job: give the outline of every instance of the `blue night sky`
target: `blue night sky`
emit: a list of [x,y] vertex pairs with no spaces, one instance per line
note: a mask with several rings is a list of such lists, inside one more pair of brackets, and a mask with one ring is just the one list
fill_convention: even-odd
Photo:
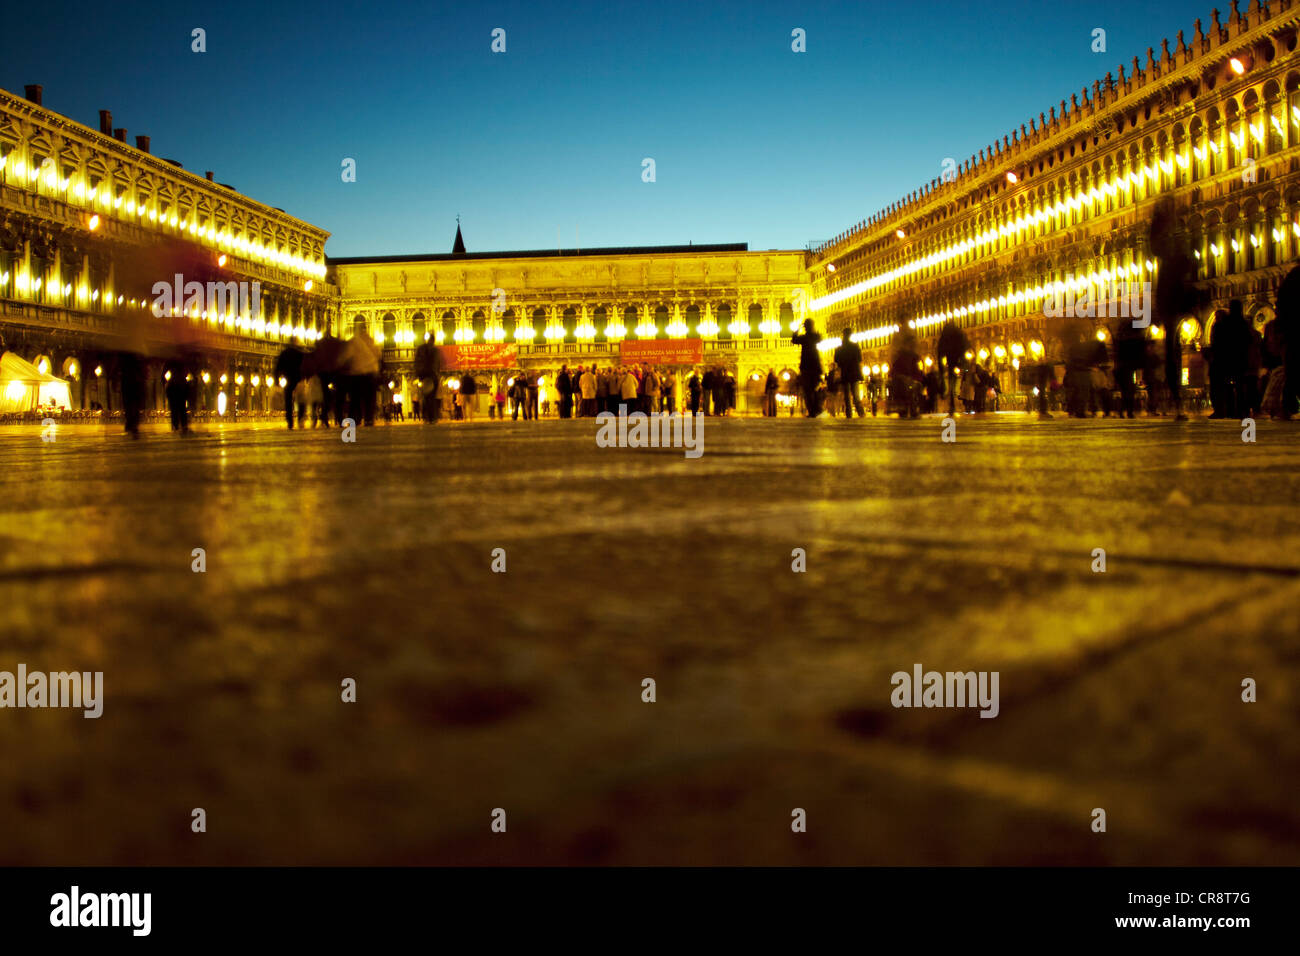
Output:
[[[47,107],[97,129],[99,108],[112,109],[115,125],[152,136],[152,151],[217,180],[333,232],[327,254],[349,256],[449,251],[459,213],[469,251],[556,248],[586,247],[748,241],[751,249],[794,248],[832,236],[940,173],[945,156],[960,161],[1139,54],[1210,16],[1210,6],[1175,0],[900,4],[734,2],[449,4],[404,2],[89,4],[51,2],[13,4],[0,40],[0,86],[21,95],[24,83],[42,83]],[[192,28],[207,30],[207,53],[190,52]],[[494,27],[507,30],[507,53],[489,51]],[[1094,27],[1107,29],[1107,53],[1090,51]],[[357,183],[340,181],[344,157],[357,160]],[[791,52],[793,28],[806,30],[807,53]],[[644,157],[656,161],[657,182],[641,182]]]

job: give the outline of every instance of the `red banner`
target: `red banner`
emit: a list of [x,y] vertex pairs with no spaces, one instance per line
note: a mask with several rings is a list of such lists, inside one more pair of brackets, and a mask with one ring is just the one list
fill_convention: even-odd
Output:
[[620,361],[627,363],[643,363],[653,365],[695,365],[703,362],[703,343],[701,339],[693,339],[642,340],[620,341]]
[[493,344],[473,344],[438,346],[443,368],[449,370],[492,369],[506,369],[518,367],[517,347],[513,344],[497,343]]

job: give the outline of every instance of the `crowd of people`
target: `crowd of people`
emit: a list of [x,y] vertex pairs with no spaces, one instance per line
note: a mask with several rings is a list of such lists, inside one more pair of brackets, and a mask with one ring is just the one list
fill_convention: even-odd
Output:
[[[1210,418],[1269,417],[1286,421],[1300,411],[1300,264],[1292,268],[1277,290],[1276,315],[1259,330],[1246,318],[1243,301],[1233,300],[1213,315],[1208,343],[1185,370],[1180,326],[1185,316],[1203,307],[1207,294],[1196,286],[1186,238],[1175,229],[1170,206],[1158,207],[1152,227],[1152,249],[1162,256],[1154,296],[1154,325],[1163,334],[1150,338],[1142,325],[1125,316],[1103,331],[1078,318],[1063,321],[1039,358],[1016,363],[1016,384],[1032,396],[1029,411],[1050,419],[1052,407],[1072,417],[1136,416],[1140,411],[1186,421],[1186,390],[1200,390],[1211,406]],[[801,350],[798,382],[804,411],[808,416],[865,414],[859,392],[865,391],[874,417],[881,403],[905,419],[939,411],[946,396],[949,413],[998,411],[1005,382],[994,369],[974,360],[966,334],[951,321],[941,327],[937,343],[938,362],[921,360],[915,331],[905,328],[894,335],[889,371],[879,374],[863,369],[862,354],[845,327],[828,368],[822,369],[822,337],[810,319],[792,340]],[[764,415],[775,415],[776,378],[769,371],[763,406]]]
[[[1278,288],[1275,316],[1260,329],[1251,324],[1239,299],[1213,315],[1208,342],[1185,370],[1180,324],[1207,301],[1197,283],[1187,237],[1179,231],[1171,204],[1160,203],[1152,216],[1151,249],[1159,258],[1152,322],[1163,334],[1154,338],[1127,317],[1100,331],[1082,319],[1065,319],[1045,339],[1041,354],[1018,362],[1015,385],[1033,397],[1028,410],[1050,418],[1052,407],[1074,417],[1136,416],[1140,411],[1185,419],[1185,389],[1203,390],[1214,418],[1269,417],[1288,420],[1300,410],[1300,265],[1293,266]],[[726,417],[737,408],[736,376],[721,365],[693,369],[685,383],[685,402],[677,393],[678,373],[646,364],[562,366],[551,384],[537,371],[519,371],[492,391],[470,372],[460,375],[441,367],[438,348],[426,342],[416,350],[414,370],[419,389],[411,408],[412,417],[429,423],[445,417],[472,420],[481,406],[480,390],[494,418],[536,420],[553,398],[560,419],[593,417],[603,412],[678,412]],[[865,416],[864,395],[872,415],[896,413],[905,419],[939,411],[946,397],[948,414],[998,411],[1008,374],[973,360],[966,334],[950,321],[939,330],[935,360],[921,361],[915,331],[905,328],[894,335],[890,364],[864,368],[862,352],[845,327],[824,371],[822,337],[810,318],[791,341],[801,349],[796,385],[805,415]],[[382,352],[363,330],[347,341],[325,334],[311,351],[290,345],[277,356],[273,374],[283,387],[285,420],[289,428],[338,424],[349,418],[361,425],[373,425],[376,417],[406,419],[400,396],[389,394],[380,405]],[[173,431],[189,433],[189,410],[194,408],[202,356],[179,351],[165,363],[165,390]],[[119,355],[124,419],[128,433],[137,435],[146,392],[143,356],[128,351]],[[761,386],[761,413],[774,418],[783,384],[771,368]]]
[[572,370],[565,364],[556,376],[555,387],[558,397],[559,418],[593,417],[604,412],[618,413],[623,405],[629,414],[638,411],[646,413],[676,411],[675,376],[645,364],[631,364],[601,368],[594,364],[587,369],[580,365]]

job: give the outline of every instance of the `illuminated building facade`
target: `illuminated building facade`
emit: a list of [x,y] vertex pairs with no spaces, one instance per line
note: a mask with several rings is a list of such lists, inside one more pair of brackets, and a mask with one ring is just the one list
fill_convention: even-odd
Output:
[[[147,365],[147,387],[155,408],[162,398],[161,361],[179,338],[202,342],[205,364],[195,389],[200,407],[215,408],[222,393],[231,408],[269,410],[274,357],[290,340],[308,344],[332,324],[337,298],[328,280],[324,248],[329,233],[237,193],[233,188],[185,171],[176,162],[152,155],[146,135],[128,146],[126,129],[113,129],[109,112],[102,111],[98,131],[43,108],[41,87],[32,86],[23,99],[0,89],[0,328],[6,347],[52,374],[70,380],[73,408],[121,407],[115,372],[116,353],[131,346],[157,358]],[[219,305],[206,296],[160,321],[152,315],[156,282],[172,283],[179,272],[188,281],[218,283]],[[228,283],[259,283],[260,316],[253,314],[252,303],[225,294]]]
[[[1182,36],[1100,80],[965,162],[939,161],[940,178],[818,248],[809,257],[810,309],[820,325],[836,332],[850,326],[869,364],[887,363],[890,337],[905,326],[916,330],[921,353],[932,359],[939,327],[949,319],[964,329],[977,359],[998,373],[1005,391],[1017,391],[1015,370],[1026,356],[1060,360],[1060,318],[1046,318],[1043,305],[1083,291],[1135,290],[1137,283],[1153,281],[1156,265],[1148,246],[1149,222],[1157,196],[1174,196],[1212,301],[1180,324],[1188,362],[1206,340],[1213,311],[1240,297],[1257,326],[1271,317],[1276,286],[1300,250],[1300,63],[1296,51],[1300,6],[1292,0],[1276,0],[1266,11],[1253,0],[1221,23],[1217,11],[1207,31],[1198,19],[1190,41]],[[1093,317],[1097,337],[1106,337],[1118,319]]]
[[[505,343],[516,347],[500,369],[488,370],[484,383],[492,387],[518,369],[552,379],[561,365],[618,365],[625,354],[622,342],[699,343],[700,365],[721,365],[737,377],[739,411],[759,410],[761,385],[754,376],[797,367],[798,350],[790,345],[791,330],[804,318],[806,253],[802,250],[757,252],[737,245],[616,248],[547,252],[456,253],[422,256],[330,260],[341,295],[340,312],[344,336],[363,326],[384,347],[385,363],[397,392],[410,396],[414,347],[426,340],[436,344]],[[654,362],[688,375],[686,362]]]
[[[485,385],[521,369],[549,376],[563,363],[610,365],[624,360],[624,342],[699,342],[699,365],[722,365],[738,378],[740,411],[756,410],[761,376],[798,367],[789,334],[807,314],[829,338],[850,326],[868,365],[886,363],[895,330],[915,329],[923,356],[932,359],[938,328],[949,319],[966,330],[974,358],[998,373],[1005,395],[1019,391],[1016,368],[1044,357],[1060,361],[1061,318],[1048,318],[1044,305],[1087,290],[1131,300],[1159,267],[1147,244],[1152,205],[1171,195],[1195,250],[1210,302],[1180,325],[1189,360],[1207,340],[1213,311],[1240,297],[1257,326],[1271,317],[1276,285],[1300,252],[1300,2],[1250,3],[1159,47],[1093,84],[966,161],[938,160],[939,177],[901,201],[813,250],[751,252],[742,244],[487,253],[456,251],[446,254],[325,259],[326,232],[150,154],[147,136],[130,146],[105,112],[96,131],[44,109],[36,86],[25,99],[0,91],[0,329],[10,350],[73,382],[74,405],[115,404],[94,373],[105,373],[132,317],[148,317],[153,283],[172,279],[156,250],[209,278],[260,282],[262,315],[182,305],[190,326],[203,331],[211,378],[200,402],[210,408],[221,375],[240,408],[270,409],[268,378],[276,354],[291,341],[308,345],[328,329],[346,338],[362,327],[383,347],[387,377],[408,402],[414,393],[413,356],[418,343],[515,345]],[[1114,314],[1091,317],[1099,338],[1111,334]]]

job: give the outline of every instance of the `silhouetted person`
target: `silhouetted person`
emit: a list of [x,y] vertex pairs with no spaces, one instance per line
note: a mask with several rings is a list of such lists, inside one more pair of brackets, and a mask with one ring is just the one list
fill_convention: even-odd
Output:
[[303,376],[303,366],[306,355],[303,350],[290,344],[277,357],[274,368],[275,377],[284,379],[283,393],[286,422],[291,430],[294,426],[294,393]]
[[561,366],[555,385],[558,396],[558,402],[559,418],[566,419],[572,417],[573,397],[573,390],[568,368],[566,364]]
[[1154,318],[1165,331],[1165,378],[1176,420],[1185,421],[1187,416],[1182,411],[1181,387],[1182,377],[1182,347],[1179,332],[1180,319],[1195,307],[1197,299],[1196,286],[1197,267],[1186,238],[1178,224],[1175,204],[1171,196],[1159,199],[1153,212],[1150,233],[1150,247],[1158,260],[1158,272],[1154,292]]
[[723,369],[719,367],[714,372],[711,394],[713,406],[713,412],[714,416],[726,415],[729,408],[727,393],[728,389],[728,382],[726,374]]
[[915,335],[909,328],[896,335],[890,368],[891,382],[891,393],[897,402],[901,402],[900,418],[915,418],[920,416],[919,399],[923,374],[919,367],[920,361],[916,349]]
[[528,373],[526,381],[528,412],[525,417],[536,421],[539,417],[539,395],[541,384],[541,376],[535,373]]
[[842,393],[845,417],[851,420],[855,408],[859,418],[866,417],[858,393],[858,386],[862,379],[862,356],[860,347],[850,339],[851,330],[847,327],[842,330],[841,344],[834,351],[834,360],[839,370],[839,382]]
[[769,417],[775,417],[777,413],[776,395],[780,385],[773,369],[769,369],[764,385],[764,394],[763,415]]
[[1296,265],[1286,276],[1278,288],[1276,321],[1282,350],[1284,383],[1280,418],[1289,419],[1297,412],[1297,398],[1300,393],[1300,265]]
[[821,340],[821,335],[817,333],[812,319],[805,319],[803,332],[792,335],[792,343],[800,346],[800,386],[804,396],[807,417],[817,417],[821,411],[818,387],[821,383],[822,371],[820,352],[817,346]]
[[424,342],[415,350],[413,367],[415,374],[420,383],[421,396],[420,407],[420,418],[426,422],[437,422],[441,409],[441,403],[438,397],[439,376],[441,371],[441,353],[433,342]]
[[145,397],[145,373],[141,357],[134,352],[129,351],[119,354],[119,364],[125,431],[134,438],[139,438],[139,424]]
[[965,354],[970,348],[967,338],[962,330],[950,320],[945,322],[940,331],[936,349],[940,365],[944,375],[944,384],[947,392],[950,415],[955,415],[956,390],[957,376],[965,361]]
[[319,377],[322,395],[321,420],[328,427],[332,414],[335,424],[340,424],[344,415],[345,396],[344,392],[345,380],[342,374],[343,352],[344,342],[331,333],[327,333],[319,339],[303,368],[304,373],[309,371]]
[[186,379],[188,370],[184,362],[174,360],[167,363],[165,367],[165,394],[170,414],[172,431],[184,434],[189,434],[187,406],[191,384]]
[[1126,318],[1121,320],[1114,329],[1112,335],[1115,347],[1114,371],[1116,384],[1119,390],[1121,399],[1121,413],[1129,418],[1135,418],[1137,406],[1137,393],[1136,374],[1143,369],[1145,363],[1146,345],[1144,330],[1134,328],[1131,321]]

